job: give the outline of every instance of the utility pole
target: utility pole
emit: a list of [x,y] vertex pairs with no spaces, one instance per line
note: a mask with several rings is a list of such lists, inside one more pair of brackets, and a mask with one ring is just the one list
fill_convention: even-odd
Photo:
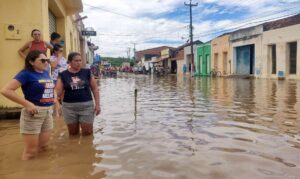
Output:
[[135,56],[136,50],[136,46],[135,48],[136,44],[137,43],[133,43],[134,46],[133,51],[134,55],[133,59],[134,63],[136,59],[136,54]]
[[128,58],[130,61],[131,57],[131,49],[132,48],[128,47]]
[[194,68],[194,60],[193,45],[193,33],[192,18],[192,7],[194,6],[198,6],[198,3],[194,4],[192,4],[192,0],[190,0],[190,3],[189,4],[185,3],[184,4],[185,6],[189,6],[190,14],[190,35],[191,51],[191,64],[192,62],[191,71],[191,76],[195,75],[194,74],[195,69]]

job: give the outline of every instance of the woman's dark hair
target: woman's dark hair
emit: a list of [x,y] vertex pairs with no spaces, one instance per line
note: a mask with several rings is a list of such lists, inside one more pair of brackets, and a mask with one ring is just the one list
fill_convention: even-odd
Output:
[[62,36],[56,32],[53,32],[50,37],[51,41],[56,40],[54,39],[58,39]]
[[62,49],[62,46],[58,44],[55,44],[53,48],[53,52],[59,51],[60,49],[61,47]]
[[40,32],[41,31],[37,29],[33,29],[31,33],[31,36],[33,36],[33,33],[36,31]]
[[25,60],[25,66],[24,68],[25,70],[34,71],[34,69],[30,62],[34,62],[40,55],[40,54],[44,54],[43,53],[37,50],[32,50],[34,51],[30,51],[26,57]]
[[71,52],[70,54],[69,52],[68,59],[68,63],[70,63],[74,58],[75,57],[77,56],[81,56],[81,54],[77,52]]

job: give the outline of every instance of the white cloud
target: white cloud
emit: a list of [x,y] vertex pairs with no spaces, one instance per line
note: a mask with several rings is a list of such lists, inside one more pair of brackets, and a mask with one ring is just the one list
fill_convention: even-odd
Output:
[[[96,37],[92,37],[92,42],[99,46],[98,54],[105,56],[126,56],[126,51],[128,47],[133,48],[133,43],[137,43],[136,50],[142,50],[146,48],[154,47],[168,44],[155,44],[143,43],[147,40],[177,40],[183,43],[188,39],[188,14],[176,19],[157,18],[153,20],[153,16],[159,17],[163,14],[169,12],[173,12],[184,9],[188,12],[188,8],[184,6],[183,2],[190,2],[187,0],[146,0],[142,1],[134,0],[83,0],[84,8],[82,15],[86,15],[89,17],[84,21],[85,27],[93,27],[99,35]],[[200,0],[198,8],[194,8],[194,18],[201,18],[202,22],[193,23],[195,36],[202,41],[210,40],[214,35],[209,32],[214,32],[214,30],[227,29],[234,26],[239,26],[241,22],[248,25],[250,21],[238,21],[219,18],[217,21],[208,20],[209,15],[221,14],[229,14],[242,9],[244,9],[251,13],[245,14],[245,18],[256,21],[259,17],[270,18],[273,12],[281,8],[287,8],[279,3],[300,5],[300,0],[246,0],[242,1],[236,0]],[[92,8],[86,5],[94,6],[99,8]],[[212,3],[208,8],[207,3]],[[267,16],[267,11],[270,15]],[[175,44],[169,44],[171,46]]]
[[107,9],[124,14],[131,16],[138,16],[145,13],[154,14],[158,14],[166,12],[169,12],[175,9],[179,4],[183,4],[183,0],[147,0],[143,1],[133,0],[103,0],[99,1],[91,0],[83,0],[83,3],[91,5],[100,7],[106,9]]
[[152,40],[159,39],[163,38],[172,40],[177,39],[181,40],[181,34],[186,32],[187,34],[187,30],[185,27],[187,24],[175,21],[171,21],[164,19],[153,20],[145,17],[141,18],[129,18],[101,11],[95,10],[83,13],[89,17],[84,22],[87,27],[92,26],[96,30],[99,35],[95,38],[92,38],[92,41],[100,47],[99,52],[105,56],[126,56],[126,51],[129,47],[133,48],[133,43],[137,43],[136,50],[143,50],[141,49],[157,46],[157,44],[141,44],[145,40]]

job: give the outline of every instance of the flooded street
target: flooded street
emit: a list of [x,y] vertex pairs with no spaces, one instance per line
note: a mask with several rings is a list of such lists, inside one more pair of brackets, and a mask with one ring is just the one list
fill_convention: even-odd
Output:
[[[158,178],[198,179],[202,178],[225,179],[255,178],[260,179],[291,179],[300,178],[300,81],[291,81],[234,79],[210,78],[192,78],[170,76],[158,78],[152,76],[120,74],[117,78],[105,78],[100,80],[102,114],[95,119],[95,128],[94,137],[73,138],[69,139],[65,125],[61,119],[55,119],[55,128],[51,141],[50,150],[41,154],[36,159],[24,162],[20,160],[23,145],[19,130],[18,121],[6,121],[0,120],[0,178],[6,179],[23,178],[109,178],[123,179]],[[135,107],[134,89],[138,90]]]

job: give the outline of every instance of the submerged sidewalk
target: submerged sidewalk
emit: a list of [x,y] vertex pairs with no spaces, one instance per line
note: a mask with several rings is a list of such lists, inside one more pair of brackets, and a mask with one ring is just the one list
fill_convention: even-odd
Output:
[[18,119],[20,118],[21,108],[0,108],[0,120]]

